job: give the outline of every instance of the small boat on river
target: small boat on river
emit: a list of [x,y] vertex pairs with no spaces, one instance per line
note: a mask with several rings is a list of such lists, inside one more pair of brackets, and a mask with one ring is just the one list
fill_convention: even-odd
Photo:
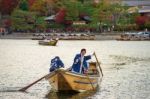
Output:
[[90,62],[89,64],[89,68],[87,73],[85,74],[80,74],[72,72],[69,70],[67,70],[59,69],[49,74],[46,78],[46,80],[48,80],[50,84],[55,91],[69,91],[82,92],[86,91],[95,90],[98,86],[102,79],[102,71],[101,73],[98,69],[97,63],[95,62]]
[[58,41],[57,39],[53,40],[49,40],[45,39],[46,40],[41,40],[40,39],[39,44],[42,45],[55,46],[56,46],[56,45]]
[[137,33],[128,33],[122,34],[115,40],[124,41],[150,41],[150,32],[139,32]]

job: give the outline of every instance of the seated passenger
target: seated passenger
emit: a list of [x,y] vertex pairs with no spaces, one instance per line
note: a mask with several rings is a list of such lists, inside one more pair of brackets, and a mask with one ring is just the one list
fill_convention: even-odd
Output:
[[60,58],[57,56],[51,60],[51,62],[49,72],[52,72],[62,67],[64,68],[64,65]]

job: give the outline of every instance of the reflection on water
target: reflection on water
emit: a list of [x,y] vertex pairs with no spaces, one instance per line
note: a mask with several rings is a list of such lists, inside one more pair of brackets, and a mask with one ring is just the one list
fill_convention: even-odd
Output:
[[[146,41],[133,41],[129,42],[127,41],[123,42],[119,41],[59,41],[57,47],[47,46],[39,46],[38,41],[26,40],[0,40],[0,95],[0,99],[64,99],[95,99],[150,99],[150,72],[149,74],[150,68],[150,42]],[[51,87],[48,82],[44,79],[36,84],[29,88],[26,93],[17,91],[19,89],[29,84],[38,79],[44,75],[48,73],[49,69],[50,60],[56,56],[60,56],[65,65],[65,69],[71,66],[73,61],[74,56],[79,52],[81,48],[87,48],[87,54],[91,54],[95,51],[99,60],[100,60],[104,75],[102,82],[99,89],[95,92],[79,93],[57,93],[51,92]],[[96,61],[94,57],[92,57],[92,61]]]
[[71,92],[49,92],[46,96],[46,98],[51,99],[86,99],[86,98],[90,99],[90,97],[92,97],[95,93],[96,95],[97,90],[95,91],[90,91],[81,93]]

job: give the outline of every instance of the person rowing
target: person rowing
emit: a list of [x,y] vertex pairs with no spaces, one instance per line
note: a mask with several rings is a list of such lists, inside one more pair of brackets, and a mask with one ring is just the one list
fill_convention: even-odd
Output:
[[83,48],[83,50],[82,48],[80,54],[76,54],[76,55],[74,59],[73,66],[72,64],[71,71],[73,72],[82,74],[87,72],[88,71],[89,63],[88,65],[87,61],[90,60],[93,55],[94,54],[85,56],[86,52],[86,49]]

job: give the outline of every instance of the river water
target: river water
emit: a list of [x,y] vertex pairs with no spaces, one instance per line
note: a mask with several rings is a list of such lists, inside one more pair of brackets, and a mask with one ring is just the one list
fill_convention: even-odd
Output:
[[[0,99],[150,99],[150,41],[59,41],[56,47],[50,46],[42,46],[38,45],[38,41],[28,40],[0,40]],[[29,84],[38,79],[44,75],[48,73],[49,69],[50,60],[56,56],[60,56],[65,65],[65,68],[70,67],[72,64],[75,54],[79,53],[81,48],[87,48],[87,54],[91,54],[95,51],[100,62],[101,62],[101,66],[103,70],[104,76],[102,81],[97,91],[93,92],[89,92],[76,94],[72,93],[59,93],[51,92],[51,87],[47,81],[43,79],[43,80],[34,85],[25,92],[21,92],[17,91],[19,89]],[[91,61],[95,61],[94,56]]]

